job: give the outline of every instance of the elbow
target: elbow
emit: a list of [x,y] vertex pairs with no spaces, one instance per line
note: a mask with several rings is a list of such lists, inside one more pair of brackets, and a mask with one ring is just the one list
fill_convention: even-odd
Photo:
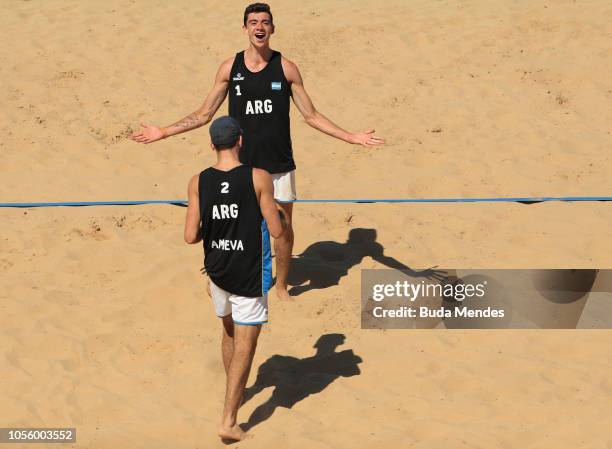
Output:
[[271,228],[269,231],[270,235],[275,239],[277,239],[281,237],[284,233],[284,230],[281,226],[281,228],[273,230]]
[[191,232],[185,232],[184,235],[184,241],[188,244],[194,244],[198,243],[201,239],[199,232],[195,233],[195,234]]
[[290,226],[290,222],[287,219],[286,213],[280,208],[278,210],[278,216],[279,220],[273,220],[272,224],[269,228],[269,232],[272,237],[276,239],[280,238],[286,230]]
[[284,213],[280,212],[280,219],[279,223],[274,226],[272,226],[269,230],[270,235],[275,239],[277,239],[283,236],[285,232],[290,225],[286,219]]
[[312,127],[316,127],[317,121],[317,113],[316,111],[312,111],[304,114],[304,119],[307,124]]
[[277,223],[272,224],[274,225],[268,225],[268,231],[271,237],[275,239],[279,238],[283,235],[286,228],[286,224],[281,220]]
[[199,126],[203,126],[211,121],[213,116],[214,116],[214,111],[210,110],[199,110],[194,113],[197,119],[197,122]]

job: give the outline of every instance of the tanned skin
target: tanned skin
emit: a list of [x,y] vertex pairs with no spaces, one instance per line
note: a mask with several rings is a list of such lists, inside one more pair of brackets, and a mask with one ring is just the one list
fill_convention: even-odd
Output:
[[[261,329],[261,325],[241,325],[235,324],[230,315],[222,319],[222,329],[221,350],[226,376],[226,392],[223,412],[218,429],[218,436],[225,441],[239,441],[245,438],[245,432],[237,425],[237,415],[251,368],[259,334]],[[264,170],[253,168],[253,183],[262,214],[265,220],[270,234],[275,238],[281,237],[287,225],[282,212],[278,207],[274,197],[273,185],[271,176]],[[186,215],[184,231],[184,240],[190,244],[196,244],[202,240],[202,234],[198,185],[199,174],[195,174],[190,180],[188,186],[188,205]],[[240,165],[239,156],[241,137],[232,148],[217,151],[217,164],[212,167],[222,171],[228,171]]]
[[[305,89],[302,77],[297,65],[283,56],[281,61],[283,70],[291,88],[293,101],[308,125],[326,134],[348,143],[361,145],[365,147],[375,147],[385,143],[384,139],[376,136],[374,128],[361,132],[349,132],[341,128],[317,110]],[[148,144],[164,138],[192,130],[207,124],[213,117],[227,96],[231,69],[235,57],[230,57],[221,64],[216,74],[213,86],[199,109],[173,124],[163,128],[148,124],[141,124],[142,129],[130,137],[137,142]],[[265,12],[249,13],[243,30],[249,41],[249,46],[245,51],[244,57],[247,68],[252,72],[258,72],[266,66],[273,53],[269,41],[274,31],[274,25],[269,14]],[[288,226],[282,236],[274,240],[274,246],[276,258],[276,292],[279,299],[290,300],[287,289],[287,282],[294,240],[292,223],[293,203],[283,203],[281,206],[284,211]]]

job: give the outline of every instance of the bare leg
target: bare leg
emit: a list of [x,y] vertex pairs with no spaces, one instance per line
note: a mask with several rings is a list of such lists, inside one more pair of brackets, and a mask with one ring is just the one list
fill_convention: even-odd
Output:
[[294,235],[292,225],[292,219],[293,203],[278,203],[284,212],[287,219],[287,227],[281,237],[274,240],[274,246],[276,262],[276,295],[281,299],[290,300],[291,298],[287,290],[287,283],[292,252],[294,241]]
[[257,339],[261,329],[261,325],[234,325],[234,346],[233,353],[227,374],[227,380],[225,402],[221,424],[218,434],[222,439],[238,441],[243,439],[245,435],[244,431],[237,425],[237,412],[240,405],[251,366],[257,343]]
[[222,318],[223,327],[222,336],[222,354],[223,362],[226,374],[227,376],[233,353],[234,345],[234,323],[231,315]]

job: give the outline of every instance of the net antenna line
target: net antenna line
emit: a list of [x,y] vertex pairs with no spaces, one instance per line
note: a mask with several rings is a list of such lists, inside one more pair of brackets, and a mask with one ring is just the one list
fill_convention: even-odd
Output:
[[[302,199],[290,201],[280,201],[284,203],[377,203],[510,203],[533,204],[545,202],[603,202],[612,201],[612,196],[578,196],[574,197],[517,197],[463,198],[416,198],[412,199],[408,198],[404,199]],[[126,206],[150,204],[166,204],[180,206],[187,206],[187,200],[135,200],[131,201],[77,201],[55,202],[10,202],[0,203],[0,208],[27,208],[50,207],[59,207],[63,206],[72,207],[103,206]]]

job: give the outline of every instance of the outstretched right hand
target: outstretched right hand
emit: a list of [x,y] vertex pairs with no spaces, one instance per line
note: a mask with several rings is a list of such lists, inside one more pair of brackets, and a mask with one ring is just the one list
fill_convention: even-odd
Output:
[[166,137],[165,130],[161,128],[154,125],[141,124],[142,129],[138,132],[133,133],[130,138],[136,142],[148,144],[162,139]]

